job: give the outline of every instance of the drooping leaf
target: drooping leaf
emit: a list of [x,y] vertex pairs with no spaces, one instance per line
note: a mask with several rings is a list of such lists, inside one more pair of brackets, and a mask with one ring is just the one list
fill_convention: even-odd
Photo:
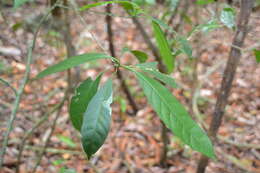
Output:
[[141,51],[137,50],[131,50],[130,52],[137,58],[140,63],[144,63],[148,58],[147,54]]
[[139,14],[143,12],[142,11],[140,7],[135,3],[130,1],[102,1],[104,2],[99,2],[91,4],[86,5],[80,8],[80,11],[83,11],[94,7],[106,5],[110,4],[114,4],[114,3],[122,5],[124,9],[130,13],[130,14],[134,16]]
[[143,67],[140,67],[141,70],[151,75],[157,79],[158,80],[174,88],[177,88],[178,86],[175,81],[172,77],[166,74],[164,74],[160,72],[156,69],[147,68]]
[[110,127],[111,115],[112,109],[111,111],[110,105],[112,102],[112,81],[110,78],[97,92],[88,105],[86,112],[84,113],[83,122],[81,130],[83,148],[89,159],[103,144],[108,134]]
[[145,62],[147,63],[136,64],[135,66],[140,68],[153,69],[157,69],[158,62]]
[[76,144],[71,140],[72,139],[66,136],[60,135],[57,136],[60,141],[64,143],[70,147],[74,148],[75,146],[76,148]]
[[226,8],[225,8],[221,11],[220,20],[223,24],[229,28],[234,28],[235,26],[235,12],[233,8],[229,7],[228,7]]
[[18,8],[30,0],[14,0],[14,8]]
[[99,75],[95,81],[94,81],[90,78],[87,79],[79,85],[79,86],[76,90],[75,95],[72,97],[70,105],[70,118],[74,127],[79,131],[81,130],[81,128],[83,120],[83,115],[86,110],[89,103],[93,96],[96,94],[98,87],[102,75],[103,74]]
[[190,58],[192,58],[192,48],[188,41],[184,36],[180,36],[179,38],[178,36],[178,42],[180,43],[181,49],[180,50],[184,53]]
[[152,21],[152,23],[154,34],[156,39],[157,45],[159,49],[161,56],[163,62],[167,68],[168,73],[171,73],[173,71],[174,67],[174,61],[175,61],[173,56],[168,42],[162,30],[158,24],[156,22]]
[[109,58],[114,58],[110,56],[102,53],[86,53],[88,54],[84,54],[71,57],[66,59],[62,61],[57,64],[51,66],[46,69],[38,74],[36,77],[36,79],[42,78],[48,75],[59,72],[64,71],[71,68],[87,62],[95,60]]
[[181,139],[184,143],[188,145],[193,149],[202,153],[207,156],[211,158],[215,157],[212,144],[210,140],[207,136],[205,132],[193,121],[188,113],[185,109],[183,105],[174,97],[168,89],[155,80],[139,72],[135,72],[139,82],[144,91],[149,103],[150,103],[166,126],[171,129],[174,134]]
[[258,63],[260,63],[260,50],[254,49],[254,52],[257,64]]

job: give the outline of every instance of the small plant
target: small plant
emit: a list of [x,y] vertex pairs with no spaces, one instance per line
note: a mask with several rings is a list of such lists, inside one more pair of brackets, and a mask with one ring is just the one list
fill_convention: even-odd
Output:
[[[71,57],[61,62],[46,69],[37,75],[36,80],[51,74],[63,71],[84,63],[91,61],[97,61],[101,59],[106,59],[111,61],[116,69],[121,68],[130,71],[135,75],[149,102],[165,125],[179,138],[193,149],[202,153],[208,157],[215,158],[212,143],[204,131],[190,116],[184,107],[172,94],[165,85],[175,88],[177,85],[174,80],[168,75],[160,72],[157,68],[157,62],[145,62],[147,58],[146,53],[136,50],[127,50],[134,54],[143,63],[127,66],[120,63],[120,58],[113,57],[102,53],[89,53]],[[70,107],[70,118],[73,125],[81,134],[81,140],[83,148],[89,160],[94,153],[95,154],[105,141],[110,128],[112,111],[110,106],[113,100],[113,88],[112,76],[100,87],[100,81],[104,72],[101,72],[96,79],[87,78],[75,89],[75,93],[71,100]],[[168,42],[161,28],[162,23],[158,20],[150,17],[158,48],[161,55],[163,64],[166,66],[168,74],[174,70],[175,57],[171,50]],[[137,4],[127,1],[105,1],[83,6],[80,10],[85,10],[93,7],[115,3],[121,4],[127,12],[134,16],[144,13]],[[190,47],[186,38],[182,36],[177,36],[180,46],[180,51],[192,57],[192,52]]]

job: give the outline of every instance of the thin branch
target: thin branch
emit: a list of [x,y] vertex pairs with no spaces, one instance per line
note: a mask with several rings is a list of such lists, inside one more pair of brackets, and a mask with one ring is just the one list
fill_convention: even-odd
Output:
[[[160,72],[164,73],[168,73],[167,72],[165,65],[162,62],[162,60],[157,48],[156,47],[151,40],[149,36],[140,22],[137,17],[134,17],[132,18],[133,22],[139,30],[140,31],[143,38],[145,42],[149,48],[152,52],[155,58],[158,63],[158,67]],[[169,141],[167,133],[168,131],[167,127],[166,127],[162,121],[161,122],[161,138],[163,145],[162,151],[160,157],[160,165],[163,167],[167,166],[166,165],[167,154],[168,150],[167,146]]]
[[[116,73],[117,77],[121,84],[122,89],[124,92],[131,106],[133,111],[133,115],[137,115],[136,114],[138,111],[138,107],[133,97],[132,96],[130,91],[123,77],[121,70],[118,68],[117,70],[116,68]],[[109,45],[109,48],[111,56],[116,57],[115,48],[114,50],[113,36],[112,21],[112,17],[108,15],[106,17],[107,29],[107,33]],[[111,4],[108,4],[106,7],[106,11],[107,13],[111,13]]]
[[[43,156],[50,141],[52,135],[56,127],[56,124],[60,114],[62,110],[62,106],[60,106],[53,121],[49,135],[48,135],[43,147],[38,156],[38,158],[33,169],[32,173],[35,173],[38,167],[39,166]],[[64,97],[65,99],[63,101],[62,105],[64,105],[64,103],[67,97],[68,97],[69,91],[69,86],[65,93]]]
[[[85,157],[84,151],[83,153],[81,150],[71,150],[65,149],[51,148],[49,147],[45,149],[45,152],[57,154],[67,154],[76,155],[80,155]],[[36,151],[40,151],[41,152],[43,148],[41,146],[37,146],[25,145],[25,149]]]
[[4,160],[4,158],[6,150],[8,144],[9,136],[13,128],[14,120],[16,119],[16,115],[19,108],[20,103],[22,94],[24,93],[24,90],[25,86],[29,80],[30,72],[30,66],[32,62],[33,51],[35,47],[37,37],[41,26],[48,16],[55,6],[53,6],[46,14],[41,20],[38,25],[34,33],[33,37],[33,41],[29,44],[28,51],[26,67],[26,71],[22,81],[22,83],[18,90],[16,98],[14,102],[12,113],[7,126],[7,130],[5,134],[4,133],[4,138],[1,151],[0,154],[0,168],[1,170]]
[[11,89],[15,94],[17,97],[17,90],[7,81],[1,78],[0,77],[0,82],[1,82]]
[[17,163],[18,163],[16,166],[16,173],[19,173],[19,167],[21,163],[21,157],[27,140],[33,133],[36,129],[40,127],[47,119],[48,121],[49,116],[58,110],[63,106],[66,99],[65,97],[64,97],[61,102],[53,107],[51,111],[45,113],[41,119],[29,130],[27,132],[24,136],[21,142],[19,147],[19,151],[17,159]]
[[[216,139],[217,133],[219,128],[221,124],[224,113],[225,108],[227,104],[228,97],[230,93],[232,85],[233,80],[236,72],[237,67],[241,57],[241,50],[234,47],[231,47],[231,51],[230,52],[228,61],[223,75],[220,92],[217,98],[217,102],[216,103],[212,121],[211,122],[209,131],[209,135],[212,139],[214,142]],[[232,45],[239,46],[237,47],[242,47],[246,36],[248,32],[248,24],[251,12],[254,4],[254,0],[242,0],[241,3],[241,10],[239,16],[236,33],[235,34]],[[204,173],[208,164],[209,160],[206,156],[201,156],[197,170],[197,173]]]

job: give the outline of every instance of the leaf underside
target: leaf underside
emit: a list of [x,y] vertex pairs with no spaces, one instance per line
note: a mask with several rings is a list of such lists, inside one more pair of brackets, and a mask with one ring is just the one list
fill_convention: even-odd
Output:
[[83,148],[89,159],[100,147],[101,147],[105,140],[108,134],[110,128],[111,116],[111,111],[110,105],[112,102],[112,82],[110,78],[97,92],[94,97],[90,101],[86,111],[84,114],[82,127],[81,128],[82,142]]

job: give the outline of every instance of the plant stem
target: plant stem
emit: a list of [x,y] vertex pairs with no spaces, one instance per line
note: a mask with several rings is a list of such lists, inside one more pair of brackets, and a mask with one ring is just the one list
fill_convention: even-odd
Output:
[[[122,89],[124,92],[133,110],[133,115],[137,115],[136,114],[138,111],[138,107],[133,97],[132,96],[130,91],[124,79],[123,78],[121,70],[118,67],[116,73],[116,74],[119,81],[120,81]],[[112,21],[112,17],[108,15],[106,15],[107,31],[108,40],[109,44],[109,48],[111,56],[116,57],[114,46],[113,39]],[[107,13],[111,13],[111,4],[108,4],[106,7],[106,11]]]
[[[145,42],[149,48],[152,52],[155,58],[158,63],[158,67],[160,72],[165,73],[167,73],[167,70],[165,66],[162,62],[161,56],[160,55],[156,47],[150,39],[149,36],[142,25],[138,19],[139,18],[133,17],[132,19],[134,23],[141,33],[142,36]],[[161,139],[163,143],[163,148],[160,157],[160,164],[163,168],[164,167],[166,166],[166,162],[168,149],[167,150],[168,141],[169,141],[167,133],[168,131],[167,127],[164,125],[162,121],[161,122]]]
[[[209,136],[212,138],[213,142],[216,140],[217,133],[219,128],[221,124],[224,113],[225,108],[227,104],[228,96],[229,96],[232,85],[233,80],[236,72],[237,67],[241,57],[241,50],[236,48],[237,47],[231,47],[231,51],[230,52],[228,61],[223,75],[220,92],[218,95],[216,103],[212,121],[211,122],[209,132]],[[254,4],[254,0],[242,0],[241,3],[241,9],[237,25],[237,29],[233,41],[233,45],[240,47],[242,47],[246,36],[248,31],[248,24],[251,12]],[[198,165],[197,172],[198,173],[204,173],[209,161],[210,160],[206,157],[202,155]]]
[[17,97],[17,91],[10,83],[5,80],[1,78],[0,77],[0,82],[1,82],[11,89],[15,94]]
[[21,162],[21,158],[26,142],[26,141],[38,127],[39,127],[47,120],[50,115],[59,109],[63,106],[66,99],[65,96],[60,103],[54,106],[52,110],[46,113],[43,116],[31,129],[27,131],[27,132],[24,136],[20,144],[18,156],[17,158],[16,173],[19,173],[19,169]]
[[13,128],[14,121],[16,118],[17,112],[19,108],[20,100],[21,102],[21,97],[24,92],[25,85],[26,85],[29,80],[30,72],[30,66],[32,62],[33,51],[35,47],[37,36],[39,31],[42,24],[46,19],[55,6],[53,6],[46,14],[41,20],[38,25],[34,33],[33,37],[33,41],[29,44],[28,49],[27,61],[26,66],[26,71],[22,81],[22,83],[17,92],[17,95],[13,105],[12,113],[7,126],[7,130],[5,134],[4,133],[4,138],[1,151],[0,154],[0,168],[1,170],[4,160],[4,158],[6,150],[8,144],[9,136]]
[[63,104],[64,106],[65,101],[68,96],[69,92],[69,87],[68,87],[65,93],[63,101],[61,105],[58,109],[57,113],[53,121],[53,124],[52,124],[50,133],[47,138],[42,149],[43,150],[41,150],[35,165],[33,169],[32,173],[35,173],[41,161],[43,156],[50,141],[52,135],[55,129],[57,121],[62,110]]

